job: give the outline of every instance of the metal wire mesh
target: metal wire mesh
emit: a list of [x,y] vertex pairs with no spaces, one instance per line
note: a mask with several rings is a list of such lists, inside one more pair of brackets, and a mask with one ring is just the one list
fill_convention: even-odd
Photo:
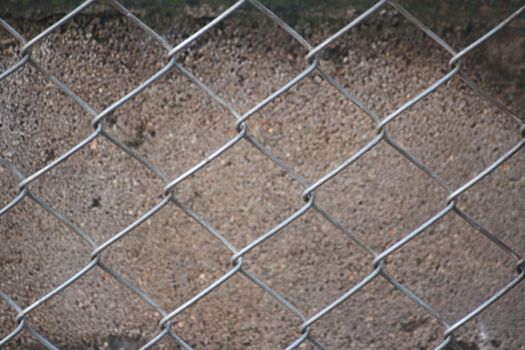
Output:
[[[315,47],[257,0],[240,0],[195,33],[177,45],[173,46],[115,0],[108,1],[114,8],[165,48],[169,63],[135,88],[103,111],[98,111],[80,98],[65,84],[51,74],[31,56],[31,49],[51,33],[94,4],[96,0],[88,0],[32,39],[27,40],[5,21],[0,18],[0,26],[20,43],[20,60],[0,74],[0,82],[27,64],[40,72],[61,91],[92,116],[93,131],[89,136],[33,174],[23,174],[4,158],[0,157],[0,164],[19,178],[18,195],[0,210],[0,217],[23,201],[33,201],[75,232],[92,247],[91,257],[78,257],[87,261],[83,268],[31,304],[23,307],[14,302],[10,296],[0,290],[0,298],[16,311],[16,328],[0,340],[0,347],[4,347],[22,332],[26,332],[48,349],[58,348],[33,328],[27,318],[31,313],[69,287],[93,269],[100,268],[159,312],[162,318],[158,321],[158,333],[140,348],[151,348],[165,338],[171,339],[185,349],[193,349],[188,343],[174,332],[172,325],[178,316],[207,295],[211,295],[224,283],[236,275],[243,276],[264,291],[301,321],[301,335],[286,348],[294,349],[306,342],[319,349],[327,348],[311,334],[317,322],[376,279],[384,279],[404,294],[441,324],[443,328],[442,341],[435,349],[462,348],[455,340],[456,331],[475,318],[525,279],[525,262],[521,256],[456,206],[459,197],[499,167],[525,145],[525,126],[521,119],[496,99],[484,91],[462,71],[462,59],[525,11],[525,5],[519,8],[502,22],[462,50],[457,51],[394,0],[381,0],[347,25]],[[319,66],[321,54],[337,39],[376,12],[389,6],[395,9],[443,48],[450,53],[449,71],[389,115],[381,118]],[[389,134],[388,125],[457,75],[473,90],[520,125],[521,140],[478,174],[458,188],[452,188],[435,172],[398,144]],[[441,210],[418,227],[384,250],[377,253],[316,203],[316,190],[335,177],[381,143],[386,144],[420,169],[448,193],[448,197]],[[179,71],[235,118],[235,136],[185,172],[174,178],[169,178],[136,151],[105,131],[105,122],[109,116],[128,101],[150,87],[170,70]],[[307,68],[245,113],[241,114],[177,61],[175,56],[246,3],[274,22],[293,39],[309,51],[305,58],[309,64]],[[457,215],[516,262],[516,273],[513,279],[482,303],[455,321],[446,320],[437,309],[397,280],[384,269],[388,257],[448,215]],[[260,142],[247,132],[250,117],[315,72],[319,74],[372,120],[377,128],[377,134],[349,158],[318,179],[308,180],[293,170],[284,160],[277,157]],[[91,236],[31,191],[31,184],[98,138],[105,138],[161,179],[165,184],[160,201],[131,224],[101,244],[97,244]],[[203,218],[175,197],[174,188],[237,145],[241,140],[245,140],[304,186],[304,191],[297,195],[305,202],[302,207],[283,221],[243,247],[237,248]],[[164,208],[170,202],[175,204],[187,215],[199,224],[231,252],[231,269],[182,305],[172,310],[165,310],[147,294],[122,275],[103,262],[102,256],[107,249]],[[365,278],[313,315],[308,316],[261,279],[243,267],[243,259],[246,254],[267,241],[308,211],[317,211],[328,222],[343,233],[369,255],[372,271]]]

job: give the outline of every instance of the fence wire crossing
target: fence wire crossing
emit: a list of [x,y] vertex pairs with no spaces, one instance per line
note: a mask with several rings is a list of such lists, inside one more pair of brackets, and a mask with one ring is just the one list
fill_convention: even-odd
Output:
[[[83,100],[31,56],[31,49],[55,30],[98,1],[88,0],[29,41],[1,18],[0,26],[20,43],[20,60],[0,74],[1,81],[26,65],[30,65],[42,73],[51,83],[93,117],[92,124],[94,131],[72,148],[33,174],[22,174],[15,166],[0,156],[0,164],[19,179],[18,194],[7,205],[0,209],[0,217],[23,201],[33,201],[85,240],[93,249],[83,268],[29,305],[20,306],[8,295],[0,290],[0,298],[16,312],[16,327],[7,335],[0,339],[0,348],[8,345],[22,332],[26,332],[47,349],[59,348],[32,327],[28,317],[32,312],[69,287],[93,269],[100,268],[116,281],[134,293],[159,313],[158,331],[154,337],[142,345],[141,349],[150,349],[165,338],[169,338],[185,349],[193,349],[172,327],[179,315],[236,275],[242,275],[272,297],[299,320],[301,335],[286,347],[294,350],[307,341],[317,349],[328,349],[311,334],[317,322],[377,278],[383,278],[439,322],[443,328],[442,341],[435,349],[463,349],[455,340],[455,332],[500,299],[525,278],[525,261],[521,256],[456,206],[459,197],[495,170],[525,145],[525,124],[521,118],[481,88],[461,70],[462,59],[524,12],[525,6],[519,8],[497,26],[463,49],[455,50],[414,16],[394,0],[381,0],[361,14],[344,27],[315,47],[257,0],[240,0],[195,33],[175,46],[171,44],[115,0],[107,0],[110,5],[165,48],[170,62],[127,94],[102,111],[98,111]],[[379,116],[319,66],[320,56],[334,41],[381,9],[391,6],[451,54],[448,72],[387,116]],[[520,125],[521,140],[482,171],[458,188],[452,188],[435,172],[402,147],[388,133],[388,124],[456,76],[463,80],[469,87]],[[439,212],[381,252],[376,252],[315,202],[315,191],[381,143],[386,144],[414,164],[447,192],[448,197]],[[114,111],[152,85],[173,68],[181,73],[234,117],[236,135],[204,159],[174,179],[169,177],[134,150],[106,131],[105,121]],[[305,58],[309,64],[307,68],[245,113],[241,114],[189,71],[177,62],[176,56],[196,40],[245,4],[252,6],[274,22],[294,40],[306,48],[308,52]],[[398,281],[385,270],[388,257],[447,215],[456,215],[470,225],[502,251],[516,261],[516,275],[498,291],[459,319],[452,321],[445,318],[429,303]],[[377,133],[365,146],[320,178],[308,180],[275,155],[248,132],[248,120],[257,112],[314,72],[319,74],[368,116],[377,125]],[[90,235],[31,191],[30,184],[97,139],[102,137],[118,147],[164,182],[162,199],[134,222],[101,244],[97,244]],[[297,196],[305,204],[286,219],[245,246],[238,249],[203,217],[178,200],[174,193],[176,187],[238,144],[242,140],[246,141],[303,185],[304,191]],[[174,310],[165,310],[156,301],[121,274],[103,262],[102,257],[106,249],[163,209],[171,201],[231,252],[231,268],[222,276]],[[310,210],[317,211],[327,221],[344,234],[370,256],[371,273],[313,316],[307,315],[254,274],[243,268],[243,259],[246,254],[280,232],[284,228]]]

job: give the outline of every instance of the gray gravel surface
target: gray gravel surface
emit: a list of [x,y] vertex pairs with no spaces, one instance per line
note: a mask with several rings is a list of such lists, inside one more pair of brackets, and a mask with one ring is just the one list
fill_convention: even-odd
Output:
[[[442,176],[453,188],[465,183],[520,140],[519,125],[471,91],[461,80],[456,78],[391,124],[392,137]],[[447,194],[422,172],[386,144],[381,144],[318,191],[318,203],[377,251],[385,249],[445,206]],[[438,309],[448,320],[456,320],[505,285],[515,275],[515,264],[479,233],[452,213],[391,257],[386,270]],[[120,108],[106,123],[109,131],[174,178],[235,135],[234,119],[175,70]],[[383,12],[356,31],[346,35],[328,50],[321,64],[345,86],[383,117],[447,72],[448,55],[398,16]],[[166,64],[163,49],[120,16],[80,16],[34,48],[34,57],[97,110],[102,110]],[[310,181],[322,176],[367,143],[375,134],[373,122],[320,77],[313,75],[255,115],[249,122],[250,133]],[[177,197],[205,218],[238,248],[247,244],[303,206],[300,184],[246,142],[242,142],[176,189]],[[160,200],[163,183],[110,142],[100,138],[31,185],[32,190],[101,242],[123,229]],[[108,249],[103,259],[168,309],[174,309],[230,269],[229,252],[173,204]],[[246,256],[246,267],[310,316],[316,313],[372,271],[371,259],[344,235],[315,212],[310,212]],[[262,16],[248,20],[237,14],[180,55],[180,62],[243,113],[305,68],[304,49]],[[28,319],[37,330],[65,349],[134,349],[156,334],[160,315],[98,268],[32,313]],[[27,66],[0,84],[0,153],[26,174],[35,172],[91,133],[90,117],[32,68]],[[0,219],[0,289],[24,307],[75,273],[89,261],[90,247],[36,204],[26,200]],[[280,349],[300,335],[296,318],[245,278],[238,275],[176,319],[174,330],[198,349]],[[313,334],[330,349],[429,349],[442,341],[440,324],[386,282],[379,278],[315,325]],[[525,253],[525,150],[462,196],[458,205],[521,255]],[[465,349],[523,349],[525,322],[525,287],[523,283],[457,334]],[[500,44],[509,38],[504,36],[479,49],[466,71],[518,113],[523,110],[523,91],[503,78],[495,81],[490,66],[498,55],[509,55]],[[172,43],[178,42],[203,23],[196,21],[182,25],[156,26]],[[16,195],[17,180],[0,166],[0,207]],[[338,28],[318,24],[299,28],[314,43],[319,43]],[[2,70],[16,60],[16,45],[0,32]],[[0,338],[14,328],[14,312],[0,301]],[[44,28],[49,22],[13,21],[13,25],[29,38]],[[23,332],[7,349],[39,349],[31,337]],[[178,348],[165,340],[158,348]],[[497,90],[498,81],[511,89]],[[523,55],[523,46],[510,56]]]

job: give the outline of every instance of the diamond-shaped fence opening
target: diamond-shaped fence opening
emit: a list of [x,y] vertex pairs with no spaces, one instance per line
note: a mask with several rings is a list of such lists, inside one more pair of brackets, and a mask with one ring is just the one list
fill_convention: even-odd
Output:
[[[0,160],[2,189],[0,207],[0,348],[39,348],[316,349],[353,348],[518,349],[525,326],[516,309],[523,306],[523,212],[524,208],[522,148],[525,144],[525,126],[523,119],[470,78],[463,62],[525,12],[525,6],[518,7],[478,38],[456,50],[395,0],[381,0],[359,14],[352,13],[347,25],[313,41],[311,34],[304,37],[258,0],[240,0],[185,38],[164,38],[116,0],[87,0],[30,38],[1,18],[1,46],[5,46],[0,75]],[[92,19],[85,13],[98,6],[112,8],[111,16]],[[374,32],[385,38],[375,43]],[[242,20],[249,13],[256,21]]]

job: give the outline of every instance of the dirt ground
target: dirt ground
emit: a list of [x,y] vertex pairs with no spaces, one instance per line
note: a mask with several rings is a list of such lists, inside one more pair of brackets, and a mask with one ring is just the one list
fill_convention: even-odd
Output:
[[[317,191],[317,203],[378,252],[387,248],[446,206],[447,193],[430,178],[386,144],[382,143]],[[392,137],[446,180],[453,189],[459,187],[520,141],[519,124],[478,96],[457,77],[390,124]],[[175,69],[113,113],[106,123],[107,131],[130,146],[174,179],[235,135],[235,119]],[[386,270],[453,322],[469,312],[516,276],[515,262],[453,212],[389,258]],[[382,12],[329,47],[320,65],[383,118],[447,72],[449,55],[403,19],[392,12]],[[80,15],[34,48],[33,57],[99,112],[167,64],[164,49],[119,15],[97,17]],[[249,119],[249,133],[311,182],[343,162],[375,136],[375,127],[368,117],[315,73]],[[101,243],[110,238],[160,201],[164,182],[108,141],[100,137],[64,163],[32,183],[30,189]],[[243,247],[302,207],[302,185],[244,140],[178,187],[175,195],[238,247]],[[171,204],[110,248],[103,254],[105,263],[128,278],[169,311],[176,308],[230,269],[230,252],[176,206]],[[372,272],[372,258],[315,211],[311,211],[247,255],[245,267],[311,317]],[[247,20],[241,12],[204,36],[179,56],[178,61],[243,113],[307,67],[304,48],[260,14]],[[124,349],[140,347],[157,333],[160,314],[97,267],[80,280],[29,315],[30,324],[63,349]],[[43,167],[91,133],[91,116],[60,92],[36,70],[28,65],[0,83],[0,154],[27,175]],[[0,219],[0,289],[24,308],[89,263],[92,248],[48,213],[27,198]],[[197,349],[283,349],[299,336],[301,321],[242,275],[236,276],[175,319],[174,331]],[[313,335],[329,349],[430,349],[442,341],[443,328],[435,319],[380,277],[317,323]],[[525,252],[525,154],[523,150],[459,198],[458,206],[522,256]],[[464,71],[520,115],[525,104],[519,83],[524,81],[525,36],[508,36],[506,31],[476,51],[474,59],[466,62]],[[521,284],[456,334],[465,350],[524,349],[525,283]],[[170,25],[148,22],[175,44],[210,19],[206,18]],[[0,166],[0,209],[17,195],[17,181],[11,172]],[[16,45],[5,32],[0,32],[1,71],[17,60]],[[338,29],[319,24],[299,28],[309,41],[316,45]],[[15,328],[15,312],[0,300],[0,339]],[[50,20],[35,22],[15,20],[11,24],[28,39],[46,27]],[[26,331],[15,339],[6,349],[40,349]],[[504,76],[494,64],[505,58],[521,75]],[[457,47],[465,46],[460,29],[449,33]],[[158,348],[177,349],[175,344],[164,339]],[[523,29],[523,18],[514,25]],[[307,343],[299,349],[314,349]]]

